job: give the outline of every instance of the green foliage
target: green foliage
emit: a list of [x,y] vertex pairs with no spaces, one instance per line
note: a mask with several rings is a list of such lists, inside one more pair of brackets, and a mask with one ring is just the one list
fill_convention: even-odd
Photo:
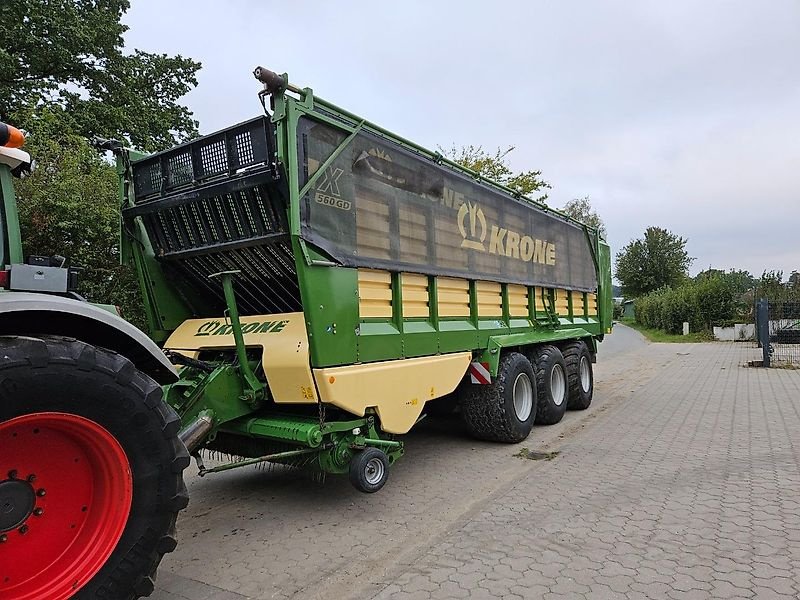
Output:
[[636,299],[634,306],[636,321],[648,328],[659,329],[671,334],[682,333],[682,322],[689,322],[690,331],[710,331],[715,326],[729,326],[748,308],[743,301],[740,286],[740,271],[729,274],[722,272],[710,273],[706,272],[673,288],[663,288]]
[[25,147],[37,159],[37,169],[15,184],[25,254],[50,256],[58,254],[69,258],[69,264],[86,268],[81,274],[79,292],[91,301],[120,305],[127,319],[140,326],[144,323],[142,303],[134,269],[120,265],[118,179],[114,168],[94,151],[83,137],[62,129],[63,117],[56,111],[42,107],[34,121]]
[[588,194],[585,197],[568,201],[560,211],[583,223],[598,230],[601,237],[605,239],[607,235],[606,227],[603,221],[596,211],[592,207]]
[[779,270],[771,270],[769,271],[764,271],[760,279],[755,284],[754,296],[755,300],[762,298],[766,298],[774,302],[800,301],[800,285],[796,285],[792,279],[795,273],[794,271],[788,282],[783,282],[783,272]]
[[188,108],[176,102],[197,84],[196,74],[201,64],[187,58],[139,51],[124,52],[122,34],[128,29],[120,20],[129,7],[129,0],[14,0],[0,3],[0,117],[20,127],[31,128],[28,119],[34,110],[46,106],[63,108],[64,125],[82,136],[96,135],[123,140],[146,151],[161,149],[197,135],[197,124]]
[[800,289],[783,282],[783,274],[779,271],[765,271],[760,279],[755,279],[749,272],[741,270],[724,271],[716,269],[709,269],[673,288],[665,287],[637,298],[634,306],[636,321],[646,328],[658,329],[672,335],[682,332],[682,322],[689,322],[691,331],[710,331],[715,326],[729,326],[736,322],[747,322],[752,320],[752,310],[754,299],[767,298],[775,302],[800,301]]
[[624,312],[624,305],[621,303],[616,303],[616,301],[613,305],[613,320],[619,320],[623,318]]
[[685,250],[687,240],[665,229],[658,227],[648,227],[643,238],[632,241],[617,253],[615,275],[622,285],[623,294],[629,298],[634,298],[661,288],[676,286],[686,279],[689,267],[693,260]]
[[507,157],[514,149],[513,145],[504,150],[499,148],[493,153],[489,153],[480,146],[469,145],[461,148],[452,147],[448,150],[438,148],[446,157],[486,178],[511,188],[520,194],[542,202],[546,202],[547,196],[544,190],[552,188],[550,184],[541,178],[541,171],[531,170],[515,174],[507,164]]
[[693,278],[696,280],[701,280],[716,277],[724,278],[735,294],[743,294],[753,289],[757,281],[747,270],[738,270],[732,269],[726,273],[724,270],[708,268],[710,269],[701,272]]
[[91,301],[120,305],[126,318],[140,326],[143,322],[143,309],[136,275],[129,266],[120,266],[118,180],[114,168],[91,148],[85,138],[95,135],[119,139],[148,152],[167,147],[198,134],[191,112],[177,101],[197,84],[196,77],[200,64],[188,58],[124,49],[122,15],[129,9],[129,0],[18,0],[0,3],[0,117],[30,133],[25,148],[37,162],[38,169],[15,185],[25,254],[65,255],[72,265],[84,267],[79,291]]

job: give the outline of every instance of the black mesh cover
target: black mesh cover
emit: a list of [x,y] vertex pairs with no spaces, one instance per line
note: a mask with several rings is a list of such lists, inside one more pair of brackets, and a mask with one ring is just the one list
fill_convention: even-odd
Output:
[[[582,228],[542,209],[470,178],[448,167],[373,134],[359,133],[317,180],[301,204],[302,236],[328,253],[343,265],[367,267],[589,291],[598,287],[589,239]],[[308,118],[300,120],[298,136],[301,183],[306,182],[345,139],[347,134]]]
[[244,169],[265,164],[269,159],[268,135],[274,136],[274,129],[266,118],[258,117],[225,130],[205,136],[163,152],[157,153],[136,162],[134,170],[135,195],[137,204],[187,186],[197,185],[219,177],[231,176]]
[[[208,279],[210,274],[236,269],[241,272],[234,280],[238,304],[244,314],[256,314],[300,311],[301,307],[299,288],[289,232],[286,178],[281,172],[277,177],[269,165],[275,158],[269,150],[268,136],[275,136],[274,127],[263,116],[250,121],[146,158],[133,164],[135,205],[123,211],[125,219],[141,218],[156,257],[168,272],[184,279],[200,294],[204,304],[212,304],[220,314],[226,305],[219,280]],[[186,297],[191,305],[195,300],[190,292]]]

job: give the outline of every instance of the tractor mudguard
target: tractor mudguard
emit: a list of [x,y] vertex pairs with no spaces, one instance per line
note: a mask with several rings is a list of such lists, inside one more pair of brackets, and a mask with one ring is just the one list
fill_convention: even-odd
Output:
[[0,334],[31,335],[56,335],[76,338],[86,343],[111,350],[125,356],[141,371],[161,384],[172,383],[178,379],[177,371],[160,349],[147,335],[117,315],[92,304],[58,296],[33,293],[15,292],[0,294]]

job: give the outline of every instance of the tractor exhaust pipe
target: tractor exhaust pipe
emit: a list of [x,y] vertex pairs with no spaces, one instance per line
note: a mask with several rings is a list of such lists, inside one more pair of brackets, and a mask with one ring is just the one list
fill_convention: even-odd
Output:
[[178,434],[180,439],[186,447],[189,454],[193,454],[200,446],[214,427],[213,411],[205,410],[199,413],[196,419],[184,427]]

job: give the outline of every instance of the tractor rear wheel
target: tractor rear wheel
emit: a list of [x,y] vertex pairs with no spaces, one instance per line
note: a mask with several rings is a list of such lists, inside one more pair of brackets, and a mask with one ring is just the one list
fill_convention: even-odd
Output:
[[164,553],[175,549],[174,527],[178,511],[185,507],[189,499],[181,476],[190,459],[177,434],[181,423],[174,411],[162,402],[162,389],[121,355],[68,338],[0,337],[0,543],[0,597],[20,599],[112,598],[126,600],[151,594],[154,587],[155,571]]

